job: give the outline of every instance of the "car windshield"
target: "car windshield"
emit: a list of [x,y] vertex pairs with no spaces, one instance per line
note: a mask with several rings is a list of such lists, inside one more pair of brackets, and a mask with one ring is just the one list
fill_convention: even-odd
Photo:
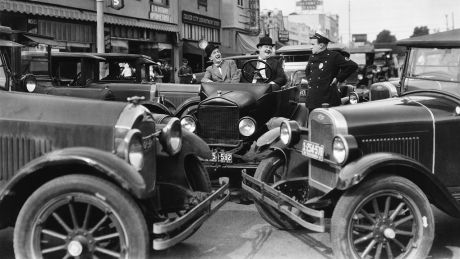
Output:
[[411,50],[409,63],[407,76],[411,78],[443,81],[460,82],[460,49],[449,49],[427,48],[415,48]]
[[[122,81],[139,82],[137,81],[148,82],[153,81],[153,79],[161,75],[161,71],[158,66],[156,66],[149,64],[141,64],[136,66],[135,62],[105,61],[107,62],[102,62],[101,61],[102,65],[100,69],[100,81]],[[140,72],[140,80],[137,80],[137,70],[141,71]]]
[[359,65],[366,65],[366,54],[364,53],[354,53],[350,54],[350,59],[357,63]]

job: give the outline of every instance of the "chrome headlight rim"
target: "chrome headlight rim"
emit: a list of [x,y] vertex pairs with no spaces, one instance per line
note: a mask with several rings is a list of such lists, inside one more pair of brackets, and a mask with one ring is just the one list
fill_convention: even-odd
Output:
[[359,95],[355,92],[351,92],[349,95],[349,103],[353,105],[354,104],[360,103],[359,102]]
[[[247,116],[241,118],[238,123],[238,128],[239,132],[242,136],[249,137],[253,135],[255,133],[257,128],[257,124],[256,120],[251,117]],[[251,123],[251,129],[248,131],[246,131],[242,130],[242,123],[245,122],[249,122],[250,125]]]
[[358,80],[362,80],[364,78],[363,75],[364,74],[358,74],[357,77]]
[[[135,170],[141,171],[143,168],[144,164],[144,160],[143,145],[142,136],[141,132],[137,129],[132,129],[127,132],[127,133],[123,139],[123,140],[119,148],[119,153],[121,153],[124,160],[137,169]],[[133,156],[132,152],[133,148],[131,148],[135,145],[139,145],[140,147],[140,152],[138,152],[138,156],[139,156],[136,161]]]
[[181,151],[182,145],[182,128],[180,122],[178,118],[172,118],[161,131],[160,138],[160,142],[162,145],[164,149],[169,155],[173,156],[177,154]]
[[[357,142],[354,136],[350,135],[339,135],[341,134],[334,136],[332,143],[332,156],[337,164],[342,165],[346,164],[350,160],[358,158],[360,155],[360,153]],[[343,145],[344,151],[343,158],[337,159],[337,154],[336,156],[334,144],[336,140],[341,141]]]
[[280,139],[283,144],[287,146],[289,146],[297,142],[300,137],[300,131],[299,133],[300,125],[296,122],[298,121],[294,121],[290,120],[291,121],[283,121],[280,126]]
[[[343,136],[342,135],[338,135],[334,137],[332,143],[332,155],[336,163],[343,165],[347,160],[349,153],[349,147],[347,142]],[[340,143],[342,146],[342,150],[338,151],[337,150],[338,143]]]
[[197,121],[194,116],[188,115],[184,115],[180,120],[181,127],[186,130],[192,133],[196,132],[197,128]]
[[37,87],[37,80],[35,76],[31,74],[27,74],[23,76],[22,77],[20,80],[21,81],[23,90],[28,92],[30,93],[34,92]]

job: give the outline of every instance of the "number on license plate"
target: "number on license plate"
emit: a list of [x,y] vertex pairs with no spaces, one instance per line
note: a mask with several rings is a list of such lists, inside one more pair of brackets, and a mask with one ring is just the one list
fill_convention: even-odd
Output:
[[300,96],[306,96],[306,90],[301,90],[300,92]]
[[209,160],[213,162],[228,163],[232,163],[232,155],[231,153],[219,152],[212,152],[212,158]]
[[302,151],[302,155],[321,161],[323,161],[324,157],[324,146],[316,143],[304,140],[303,142]]

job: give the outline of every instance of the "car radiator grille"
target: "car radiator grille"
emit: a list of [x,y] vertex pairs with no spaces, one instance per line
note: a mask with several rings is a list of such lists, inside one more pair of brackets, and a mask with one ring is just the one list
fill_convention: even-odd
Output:
[[237,106],[221,106],[201,105],[198,110],[197,118],[198,117],[199,136],[205,140],[209,144],[234,144],[238,143],[239,133],[238,129],[239,111]]
[[400,137],[386,138],[366,138],[361,140],[362,144],[360,145],[362,150],[363,154],[368,154],[378,152],[389,152],[401,154],[409,157],[419,161],[420,149],[419,137]]
[[385,88],[378,88],[376,89],[371,89],[370,92],[370,100],[378,100],[390,98],[390,91],[389,91]]
[[51,142],[47,140],[41,139],[29,139],[21,137],[0,137],[0,180],[5,180],[9,179],[24,165],[30,161],[50,151],[51,151]]

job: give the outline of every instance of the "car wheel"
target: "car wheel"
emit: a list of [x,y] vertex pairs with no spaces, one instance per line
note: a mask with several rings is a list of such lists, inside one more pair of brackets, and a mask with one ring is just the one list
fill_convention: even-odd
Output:
[[[256,170],[254,177],[258,180],[263,182],[271,186],[282,179],[282,174],[284,169],[285,163],[285,159],[274,155],[274,157],[269,157],[261,161]],[[262,217],[270,224],[278,229],[289,230],[298,229],[302,227],[282,213],[278,211],[274,208],[259,201],[255,200],[255,205],[258,211]]]
[[22,208],[17,219],[14,231],[14,251],[17,258],[140,258],[147,258],[148,254],[149,235],[144,217],[134,200],[124,191],[117,186],[107,181],[94,176],[80,175],[70,175],[57,178],[43,185],[30,196]]
[[338,258],[426,258],[430,250],[434,236],[434,217],[428,200],[420,188],[408,179],[397,176],[386,176],[375,178],[348,190],[339,200],[334,210],[331,222],[331,238],[334,255]]

